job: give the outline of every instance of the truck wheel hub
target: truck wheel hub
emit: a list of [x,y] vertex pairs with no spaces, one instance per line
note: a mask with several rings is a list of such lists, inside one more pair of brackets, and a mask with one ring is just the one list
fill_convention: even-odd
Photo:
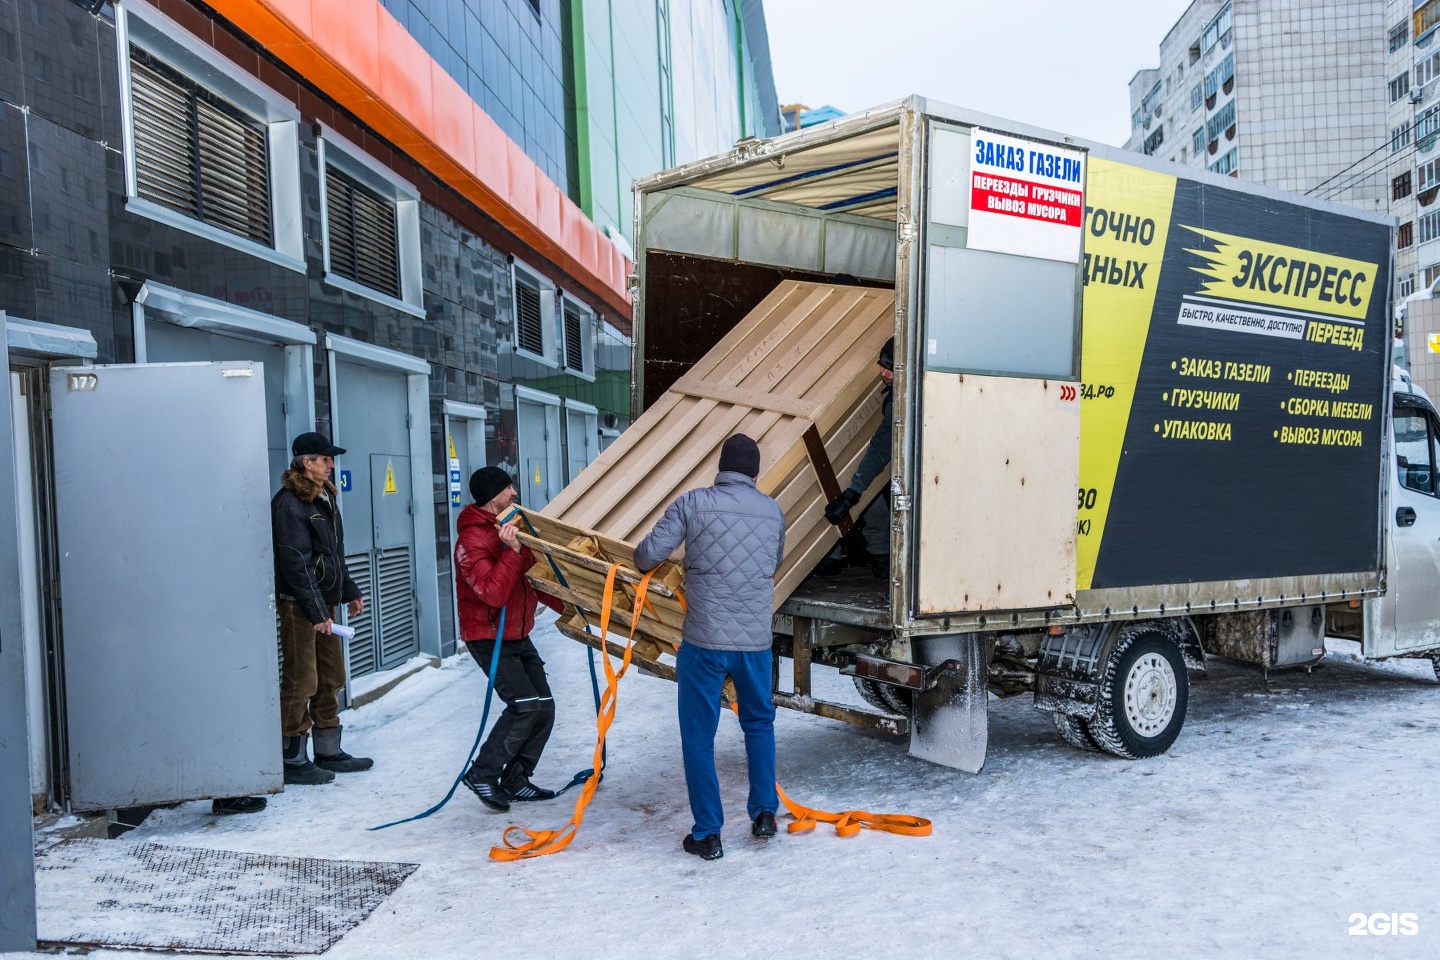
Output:
[[1136,733],[1146,737],[1156,736],[1166,728],[1174,714],[1177,698],[1175,673],[1167,659],[1156,653],[1147,653],[1139,658],[1129,671],[1124,690],[1124,705],[1127,719]]

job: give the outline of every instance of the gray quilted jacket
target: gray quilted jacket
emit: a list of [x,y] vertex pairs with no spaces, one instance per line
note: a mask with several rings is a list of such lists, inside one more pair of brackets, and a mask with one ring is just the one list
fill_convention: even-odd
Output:
[[688,608],[682,632],[684,642],[711,649],[751,651],[771,648],[772,641],[771,617],[774,589],[773,577],[783,559],[785,521],[777,501],[759,492],[753,479],[739,472],[721,471],[713,486],[689,491],[677,498],[635,550],[636,563],[642,572],[660,565],[683,543]]

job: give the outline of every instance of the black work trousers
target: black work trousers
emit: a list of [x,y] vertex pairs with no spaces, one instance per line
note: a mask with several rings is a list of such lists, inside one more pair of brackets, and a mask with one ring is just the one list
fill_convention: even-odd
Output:
[[[496,674],[493,679],[494,690],[506,706],[481,748],[470,772],[472,778],[500,778],[505,787],[520,786],[533,774],[553,728],[555,712],[553,700],[544,669],[544,664],[528,635],[522,639],[502,642]],[[468,650],[488,676],[496,640],[484,639],[465,643]]]

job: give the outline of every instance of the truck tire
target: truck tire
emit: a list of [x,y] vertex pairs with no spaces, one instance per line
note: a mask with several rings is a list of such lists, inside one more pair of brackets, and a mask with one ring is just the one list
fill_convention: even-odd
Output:
[[1153,628],[1139,627],[1123,633],[1110,655],[1102,678],[1096,717],[1087,724],[1088,731],[1100,748],[1121,758],[1138,759],[1156,756],[1164,752],[1173,744],[1183,726],[1188,699],[1188,678],[1183,657],[1173,639]]
[[1061,713],[1052,713],[1051,717],[1057,730],[1066,743],[1079,750],[1090,752],[1098,752],[1101,748],[1089,731],[1088,723],[1081,718]]

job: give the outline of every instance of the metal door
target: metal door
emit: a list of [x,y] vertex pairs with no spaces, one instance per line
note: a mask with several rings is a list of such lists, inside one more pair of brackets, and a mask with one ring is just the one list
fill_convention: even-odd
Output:
[[33,388],[35,382],[12,370],[10,376],[12,426],[12,446],[14,450],[18,528],[22,641],[30,754],[30,780],[32,796],[50,796],[52,789],[49,755],[50,735],[44,634],[42,624],[42,582],[35,496],[36,479],[30,440],[33,429],[30,404],[21,385],[27,382]]
[[572,482],[597,455],[598,425],[598,413],[597,408],[566,399],[565,403],[567,483]]
[[364,613],[347,621],[357,632],[348,645],[349,674],[352,679],[402,663],[418,652],[415,600],[415,555],[407,391],[406,374],[344,361],[335,363],[335,442],[348,451],[337,459],[337,472],[342,482],[341,506],[345,527],[347,566],[367,602]]
[[456,539],[456,525],[461,509],[471,501],[468,485],[470,475],[476,470],[486,465],[484,408],[464,406],[474,413],[470,416],[456,411],[462,406],[447,404],[446,424],[447,466],[449,481],[449,540],[452,563],[446,566],[450,569],[449,595],[452,611],[452,635],[446,638],[442,648],[442,655],[448,655],[454,652],[460,642],[455,576],[453,568],[453,550]]
[[274,655],[273,577],[263,371],[257,362],[60,367],[51,371],[57,537],[64,616],[63,641],[71,808],[90,810],[279,791],[282,783],[277,676]]
[[278,486],[279,479],[291,460],[286,421],[285,347],[277,344],[264,344],[196,329],[184,328],[168,323],[152,323],[147,326],[147,362],[166,363],[203,361],[254,360],[263,365],[266,401],[265,424],[268,455],[268,476],[271,483]]
[[564,481],[560,421],[560,397],[517,387],[517,434],[521,474],[518,489],[521,495],[521,504],[529,509],[541,510],[557,495]]

